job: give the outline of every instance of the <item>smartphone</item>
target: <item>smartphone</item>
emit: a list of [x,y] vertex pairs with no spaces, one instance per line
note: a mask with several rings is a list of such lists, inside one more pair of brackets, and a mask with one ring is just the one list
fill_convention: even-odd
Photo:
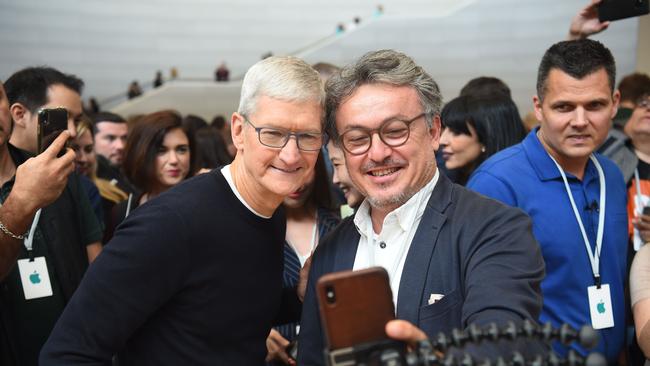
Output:
[[[46,150],[59,135],[59,134],[68,129],[68,113],[66,109],[61,107],[57,108],[53,108],[41,109],[38,113],[37,145],[38,153],[39,154]],[[64,148],[56,155],[60,157],[65,153],[66,149]]]
[[649,0],[603,0],[598,6],[598,16],[600,21],[611,21],[644,15],[650,13]]
[[650,215],[650,205],[643,207],[643,209],[642,214],[645,215]]
[[336,272],[322,276],[317,283],[317,295],[319,303],[321,320],[325,331],[327,347],[331,350],[335,350],[355,346],[367,342],[387,340],[388,338],[385,332],[385,324],[389,321],[395,319],[395,315],[392,294],[386,270],[380,267],[373,267],[365,270]]

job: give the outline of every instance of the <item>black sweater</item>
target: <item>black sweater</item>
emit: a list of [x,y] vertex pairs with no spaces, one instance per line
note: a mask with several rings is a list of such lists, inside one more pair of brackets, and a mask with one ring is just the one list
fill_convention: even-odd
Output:
[[192,178],[143,205],[132,213],[117,230],[110,244],[89,269],[81,285],[67,307],[42,351],[40,361],[42,365],[103,364],[118,351],[123,365],[261,365],[266,353],[265,340],[280,307],[282,287],[282,248],[285,230],[285,217],[277,211],[270,220],[258,217],[245,208],[233,193],[219,170]]

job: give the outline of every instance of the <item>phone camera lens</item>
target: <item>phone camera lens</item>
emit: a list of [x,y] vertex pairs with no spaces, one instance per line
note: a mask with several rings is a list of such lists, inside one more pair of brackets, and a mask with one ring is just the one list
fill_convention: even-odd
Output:
[[334,303],[336,300],[335,292],[333,287],[331,286],[327,286],[325,290],[327,302],[330,303]]

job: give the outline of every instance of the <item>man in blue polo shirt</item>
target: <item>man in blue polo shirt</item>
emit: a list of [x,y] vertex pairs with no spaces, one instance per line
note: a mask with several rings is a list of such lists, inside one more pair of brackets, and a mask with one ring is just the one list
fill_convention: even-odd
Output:
[[[546,265],[546,279],[541,283],[544,302],[540,322],[551,321],[555,326],[565,322],[575,327],[590,324],[600,331],[600,340],[596,350],[605,355],[610,363],[615,363],[624,345],[625,317],[624,284],[626,272],[626,192],[622,174],[612,162],[594,152],[607,136],[610,122],[616,113],[619,101],[619,92],[614,90],[615,62],[609,50],[596,40],[561,41],[548,49],[543,57],[538,71],[537,94],[533,99],[536,117],[542,124],[528,135],[523,142],[494,155],[478,169],[468,183],[469,188],[513,206],[519,207],[532,217],[534,235],[540,244]],[[555,346],[557,353],[564,354],[567,350]],[[574,346],[580,353],[584,350]]]

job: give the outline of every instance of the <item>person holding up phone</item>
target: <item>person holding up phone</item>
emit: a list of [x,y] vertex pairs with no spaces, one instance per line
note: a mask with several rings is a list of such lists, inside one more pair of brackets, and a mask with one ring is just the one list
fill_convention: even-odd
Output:
[[[76,289],[89,263],[101,251],[101,230],[77,176],[74,172],[74,151],[64,149],[74,127],[73,119],[81,112],[81,80],[53,69],[38,67],[18,71],[5,81],[6,94],[0,92],[0,162],[2,169],[0,220],[0,270],[0,334],[0,365],[37,365],[38,354],[68,301]],[[48,149],[35,157],[37,142],[37,115],[40,108],[65,107],[71,117],[68,121],[68,130],[59,135]],[[61,151],[65,153],[60,157],[56,157]]]
[[[330,78],[327,83],[326,118],[328,135],[343,148],[348,173],[355,186],[365,197],[355,214],[345,219],[318,246],[313,256],[303,308],[298,354],[298,365],[323,365],[325,344],[316,296],[316,282],[324,274],[344,270],[382,266],[388,272],[397,318],[407,321],[430,337],[475,323],[479,325],[496,322],[535,320],[541,311],[540,283],[544,275],[544,265],[539,247],[532,235],[529,218],[520,211],[480,196],[452,183],[436,167],[435,152],[439,147],[441,127],[440,116],[442,97],[435,81],[407,55],[393,50],[381,50],[368,53]],[[501,351],[487,344],[476,356],[496,355]]]

